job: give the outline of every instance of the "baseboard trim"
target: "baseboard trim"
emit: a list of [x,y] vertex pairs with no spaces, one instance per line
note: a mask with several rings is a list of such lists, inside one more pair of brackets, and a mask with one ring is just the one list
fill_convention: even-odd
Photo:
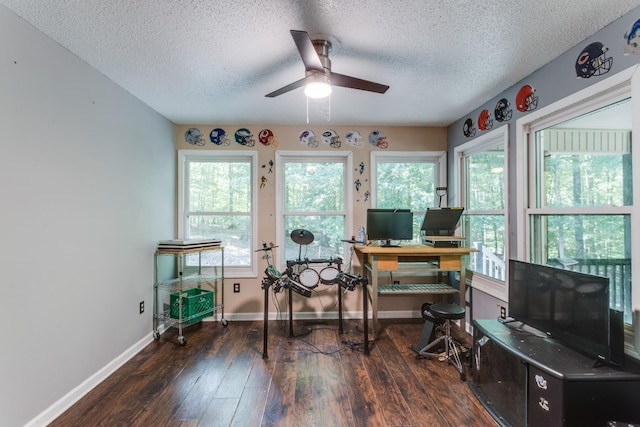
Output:
[[25,425],[25,427],[45,427],[53,421],[90,391],[103,381],[129,360],[141,351],[141,350],[154,340],[151,331],[131,347],[123,352],[118,357],[87,379],[64,396]]

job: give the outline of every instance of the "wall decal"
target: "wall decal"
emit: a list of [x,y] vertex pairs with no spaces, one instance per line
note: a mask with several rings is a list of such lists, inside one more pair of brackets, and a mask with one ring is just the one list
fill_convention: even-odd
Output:
[[362,175],[365,169],[365,165],[364,162],[360,162],[358,169],[355,170],[359,171],[360,175]]
[[330,129],[326,130],[322,133],[322,142],[323,144],[333,148],[340,148],[341,146],[341,142],[338,135],[334,130]]
[[193,145],[201,146],[205,145],[205,141],[201,132],[198,128],[189,128],[185,133],[185,141],[190,144]]
[[475,136],[476,130],[475,126],[472,119],[471,118],[467,118],[463,126],[463,133],[465,137],[471,137]]
[[[268,173],[273,173],[273,167],[274,163],[273,160],[269,160],[268,164],[269,166]],[[261,168],[266,169],[267,165],[265,164],[264,163],[261,167]]]
[[492,128],[493,126],[493,119],[491,118],[491,114],[488,109],[483,109],[480,113],[478,119],[478,128],[482,131],[488,130]]
[[633,23],[633,24],[629,30],[624,34],[623,45],[623,51],[624,55],[635,54],[640,54],[640,18]]
[[213,144],[221,146],[229,146],[230,144],[230,140],[228,136],[225,131],[221,128],[214,128],[210,133],[210,140]]
[[373,130],[369,135],[369,142],[370,144],[379,148],[384,149],[388,148],[388,142],[387,138],[381,131],[377,130]]
[[270,129],[264,129],[260,131],[258,138],[261,144],[265,146],[271,146],[275,149],[278,145],[278,140]]
[[364,194],[364,201],[367,202],[370,196],[370,191],[367,190]]
[[356,130],[350,130],[352,131],[348,131],[345,135],[345,139],[348,145],[349,145],[356,148],[363,148],[363,140],[361,134]]
[[235,139],[238,144],[249,147],[253,147],[255,144],[255,140],[253,139],[253,135],[248,129],[244,128],[239,128],[235,133]]
[[516,96],[516,107],[518,111],[523,112],[532,111],[536,109],[538,105],[538,98],[535,94],[535,89],[529,85],[525,85],[521,87]]
[[495,119],[500,122],[502,122],[510,120],[512,116],[512,109],[509,102],[506,98],[501,98],[497,103],[494,112]]
[[263,175],[260,180],[260,188],[261,190],[265,187],[267,182],[267,178]]
[[356,193],[357,192],[359,193],[361,185],[361,183],[360,179],[356,179],[354,183],[356,189]]
[[318,146],[318,142],[315,135],[313,131],[309,130],[303,130],[299,136],[299,140],[300,144],[306,145],[306,146],[314,148]]
[[608,48],[599,42],[594,42],[584,48],[576,60],[575,67],[578,78],[589,78],[593,76],[599,76],[607,73],[611,69],[613,58],[607,58],[606,55]]

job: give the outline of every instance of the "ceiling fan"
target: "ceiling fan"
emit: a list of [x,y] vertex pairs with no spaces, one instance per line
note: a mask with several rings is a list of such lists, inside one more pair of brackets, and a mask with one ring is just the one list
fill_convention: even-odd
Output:
[[[331,91],[331,85],[385,94],[389,86],[337,73],[331,71],[331,62],[328,56],[332,44],[327,40],[312,40],[306,31],[289,30],[297,47],[305,67],[305,77],[302,79],[285,86],[264,96],[275,97],[304,86],[307,96],[320,98],[328,95]],[[320,90],[314,93],[313,90]]]

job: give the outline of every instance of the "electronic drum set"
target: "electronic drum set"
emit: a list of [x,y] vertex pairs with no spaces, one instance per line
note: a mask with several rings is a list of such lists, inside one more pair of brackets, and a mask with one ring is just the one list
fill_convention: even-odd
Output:
[[[263,358],[268,358],[267,350],[268,318],[268,290],[271,288],[275,294],[285,289],[289,292],[288,304],[289,308],[289,336],[294,338],[293,325],[292,291],[307,298],[311,297],[313,291],[320,284],[329,286],[337,284],[346,291],[353,291],[358,285],[367,286],[367,280],[359,275],[355,275],[342,271],[343,261],[341,257],[332,257],[325,259],[315,259],[301,258],[302,252],[302,247],[311,244],[314,240],[314,235],[309,230],[297,229],[291,232],[290,236],[294,243],[299,245],[298,259],[286,261],[286,271],[280,272],[271,262],[271,251],[278,246],[263,244],[262,247],[254,252],[264,251],[263,258],[267,260],[267,266],[265,270],[265,276],[262,280],[262,288],[264,292],[264,339]],[[342,293],[338,291],[339,332],[343,333],[343,326]],[[319,271],[312,265],[327,265]]]

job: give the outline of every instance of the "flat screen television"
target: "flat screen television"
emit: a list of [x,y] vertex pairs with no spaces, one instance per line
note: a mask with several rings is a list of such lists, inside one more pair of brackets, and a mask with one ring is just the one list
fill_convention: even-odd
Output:
[[388,247],[399,246],[393,242],[404,240],[413,240],[413,214],[410,209],[367,209],[367,230],[368,240],[382,241],[381,246]]
[[623,318],[621,312],[609,308],[609,278],[510,259],[509,264],[509,316],[514,320],[530,326],[542,332],[546,335],[583,354],[594,359],[594,363],[621,364],[623,356]]

